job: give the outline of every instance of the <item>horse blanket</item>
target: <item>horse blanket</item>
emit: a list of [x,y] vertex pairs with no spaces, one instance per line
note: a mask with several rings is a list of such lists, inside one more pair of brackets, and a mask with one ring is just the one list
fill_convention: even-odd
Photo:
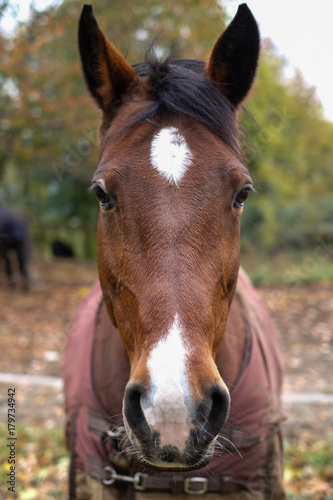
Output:
[[233,329],[233,334],[246,336],[242,363],[235,382],[228,384],[228,371],[233,365],[219,366],[219,354],[216,363],[230,392],[231,406],[228,420],[220,435],[212,460],[205,468],[190,472],[166,473],[149,471],[122,450],[121,442],[125,434],[121,419],[122,398],[129,375],[129,362],[119,333],[108,318],[99,283],[94,285],[89,295],[80,306],[70,330],[65,356],[64,374],[66,409],[66,439],[71,452],[70,481],[70,498],[99,500],[121,498],[154,499],[176,494],[178,499],[205,494],[205,499],[215,500],[216,495],[229,499],[286,499],[282,484],[282,451],[281,422],[283,418],[280,402],[282,371],[281,357],[275,328],[268,313],[244,272],[240,269],[237,288],[230,310],[227,329]]

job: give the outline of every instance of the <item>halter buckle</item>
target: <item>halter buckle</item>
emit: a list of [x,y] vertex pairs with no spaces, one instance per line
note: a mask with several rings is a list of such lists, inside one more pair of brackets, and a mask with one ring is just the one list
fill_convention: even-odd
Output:
[[[186,494],[197,495],[202,495],[206,493],[208,488],[208,482],[207,478],[197,477],[189,477],[191,478],[186,478],[184,481],[184,491]],[[202,487],[199,489],[195,486],[199,484]]]
[[111,466],[108,465],[104,467],[105,476],[102,480],[102,483],[106,486],[111,486],[117,481],[128,483],[132,484],[135,490],[142,491],[146,490],[142,483],[144,478],[148,476],[147,474],[138,472],[133,475],[135,476],[129,476],[117,474],[116,470]]
[[139,491],[143,491],[146,489],[143,485],[143,479],[146,477],[148,477],[148,474],[137,472],[134,476],[133,486],[135,490]]

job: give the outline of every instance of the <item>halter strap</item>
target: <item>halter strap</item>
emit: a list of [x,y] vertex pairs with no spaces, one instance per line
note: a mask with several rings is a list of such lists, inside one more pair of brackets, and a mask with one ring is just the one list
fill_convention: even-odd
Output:
[[168,493],[175,495],[183,494],[196,495],[202,495],[206,493],[230,493],[241,490],[250,491],[245,485],[234,481],[233,475],[227,472],[215,477],[204,477],[198,476],[188,477],[180,476],[168,477],[160,475],[151,475],[139,472],[134,472],[133,475],[126,475],[118,474],[109,462],[100,461],[93,457],[89,456],[88,460],[89,470],[89,475],[94,479],[105,486],[111,486],[117,489],[123,489],[128,485],[137,491]]

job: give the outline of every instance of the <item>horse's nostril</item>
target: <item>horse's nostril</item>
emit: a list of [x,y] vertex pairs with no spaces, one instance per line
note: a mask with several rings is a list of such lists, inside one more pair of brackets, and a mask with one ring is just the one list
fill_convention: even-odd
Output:
[[227,419],[229,411],[230,402],[230,398],[228,393],[226,390],[216,389],[212,392],[211,398],[212,400],[212,405],[209,420],[216,422],[220,429],[223,426]]
[[220,386],[214,385],[206,394],[199,406],[197,413],[197,419],[203,426],[199,435],[199,443],[202,444],[209,442],[217,435],[227,420],[230,406],[230,397],[228,391]]
[[141,404],[141,400],[144,396],[146,391],[145,391],[144,387],[139,384],[132,384],[126,387],[124,402],[124,411],[127,422],[131,429],[137,437],[141,440],[150,439],[152,434],[144,415]]

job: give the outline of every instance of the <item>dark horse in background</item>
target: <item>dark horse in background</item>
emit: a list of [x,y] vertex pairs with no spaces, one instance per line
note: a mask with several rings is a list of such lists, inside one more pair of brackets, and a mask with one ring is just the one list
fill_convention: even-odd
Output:
[[100,131],[99,164],[91,183],[100,206],[97,236],[99,280],[78,312],[69,336],[64,369],[67,420],[66,433],[71,452],[70,498],[97,500],[127,498],[147,499],[166,498],[174,494],[180,499],[202,495],[208,500],[283,499],[280,392],[281,388],[281,359],[276,334],[270,317],[243,271],[239,269],[240,259],[240,219],[247,196],[254,188],[240,150],[237,125],[237,110],[250,89],[255,75],[260,45],[257,23],[244,3],[229,26],[217,40],[207,63],[191,60],[147,61],[132,67],[106,38],[95,20],[91,6],[84,6],[79,25],[79,45],[83,71],[89,90],[104,114]]
[[6,274],[8,283],[10,286],[14,286],[14,269],[13,264],[15,260],[18,265],[22,283],[22,288],[28,290],[29,284],[28,261],[31,249],[31,244],[28,225],[24,218],[13,210],[4,207],[0,207],[0,259],[4,260]]

